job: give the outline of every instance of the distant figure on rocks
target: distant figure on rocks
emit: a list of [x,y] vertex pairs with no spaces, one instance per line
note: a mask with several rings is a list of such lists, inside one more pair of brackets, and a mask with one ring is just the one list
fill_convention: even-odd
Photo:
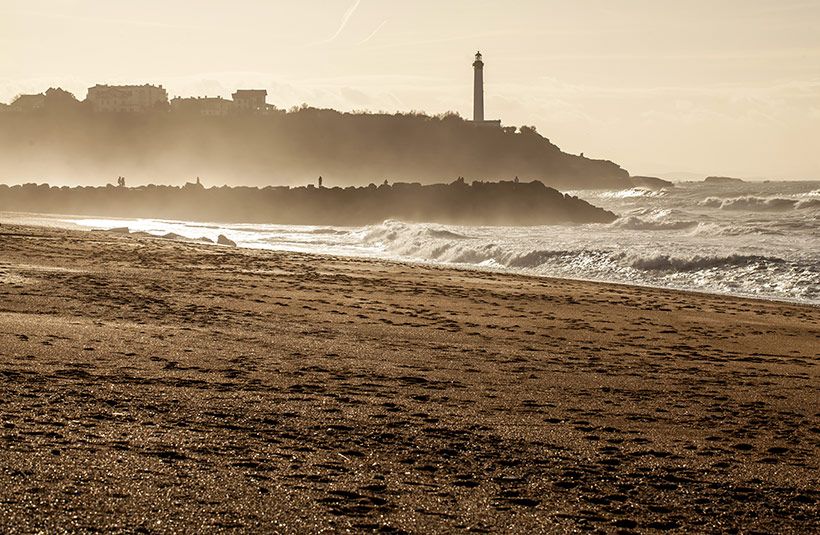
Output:
[[318,187],[321,188],[322,188],[323,184],[323,180],[322,176],[319,176],[318,179]]
[[195,182],[186,182],[184,186],[185,189],[192,190],[190,189],[197,190],[204,190],[204,187],[201,181],[199,176],[197,176],[195,180]]
[[118,187],[125,187],[125,179],[123,176],[119,176],[117,180],[117,183]]

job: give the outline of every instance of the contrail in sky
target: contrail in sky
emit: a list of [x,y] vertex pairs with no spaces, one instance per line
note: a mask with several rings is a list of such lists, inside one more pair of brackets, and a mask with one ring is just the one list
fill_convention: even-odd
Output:
[[321,44],[329,43],[335,40],[342,32],[346,26],[349,20],[352,16],[358,7],[362,0],[356,0],[348,9],[344,14],[342,18],[341,23],[339,27],[332,37],[326,40],[321,42]]
[[369,35],[364,39],[360,41],[357,45],[361,45],[365,44],[371,40],[382,28],[388,21],[386,18],[370,35]]

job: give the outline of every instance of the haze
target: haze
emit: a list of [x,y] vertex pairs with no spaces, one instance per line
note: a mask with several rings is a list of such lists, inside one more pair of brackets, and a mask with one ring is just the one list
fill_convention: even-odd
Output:
[[82,99],[94,83],[162,83],[172,95],[228,95],[237,87],[267,88],[269,102],[283,109],[301,103],[344,110],[455,112],[471,116],[472,55],[479,48],[485,56],[486,115],[512,125],[531,124],[566,151],[616,161],[632,173],[682,178],[711,174],[772,179],[820,179],[820,155],[815,147],[820,135],[820,2],[762,0],[662,2],[648,0],[564,2],[417,1],[333,0],[293,2],[213,1],[196,3],[147,0],[138,3],[83,0],[3,0],[0,13],[0,101],[8,102],[19,92],[37,92],[60,85]]

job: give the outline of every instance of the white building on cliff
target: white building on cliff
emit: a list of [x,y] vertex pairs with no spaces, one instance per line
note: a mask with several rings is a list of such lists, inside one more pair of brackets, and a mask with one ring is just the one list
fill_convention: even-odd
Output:
[[161,86],[156,86],[147,84],[139,86],[131,85],[116,86],[102,85],[98,84],[88,89],[86,100],[92,107],[93,111],[106,112],[145,112],[168,104],[168,92]]

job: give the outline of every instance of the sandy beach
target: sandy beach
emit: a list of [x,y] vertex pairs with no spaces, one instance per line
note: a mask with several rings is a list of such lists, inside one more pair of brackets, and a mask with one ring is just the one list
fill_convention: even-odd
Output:
[[3,225],[0,233],[0,525],[20,533],[111,531],[146,533],[279,532],[637,532],[671,530],[679,532],[808,533],[820,531],[818,509],[820,308],[703,294],[365,260],[242,249],[114,234]]

